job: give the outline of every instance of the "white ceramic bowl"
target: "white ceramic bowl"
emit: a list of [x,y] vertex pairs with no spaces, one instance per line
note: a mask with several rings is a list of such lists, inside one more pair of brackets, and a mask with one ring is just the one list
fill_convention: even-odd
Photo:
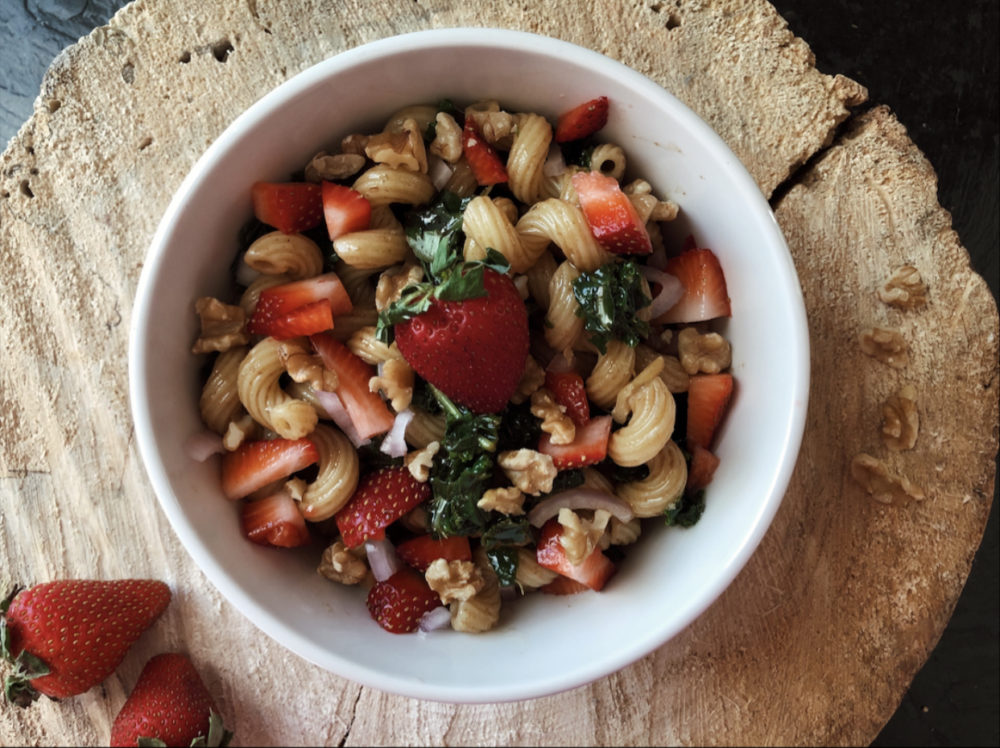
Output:
[[[266,634],[313,663],[363,684],[413,697],[456,702],[490,702],[538,697],[581,685],[619,669],[654,650],[695,620],[734,579],[762,538],[779,505],[794,465],[804,425],[808,390],[808,338],[802,297],[791,258],[769,207],[745,169],[714,132],[679,101],[642,75],[593,51],[531,34],[484,29],[456,29],[415,33],[371,43],[319,63],[269,93],[235,121],[202,156],[177,192],[154,237],[137,290],[130,339],[130,392],[139,448],[156,494],[184,546],[218,589]],[[678,228],[717,252],[726,275],[734,313],[723,331],[731,341],[737,389],[716,450],[721,460],[701,520],[691,529],[656,527],[629,551],[627,561],[603,592],[563,597],[533,595],[506,606],[499,628],[482,636],[443,631],[425,637],[386,634],[369,617],[362,592],[325,581],[315,573],[318,549],[300,552],[262,548],[245,541],[238,528],[237,506],[220,495],[218,462],[194,463],[184,451],[185,439],[202,428],[197,409],[202,359],[189,353],[197,332],[194,299],[227,290],[239,227],[250,217],[249,187],[255,180],[285,180],[320,148],[345,134],[377,128],[393,110],[408,103],[495,98],[512,110],[535,111],[551,116],[601,94],[613,102],[604,137],[623,146],[635,171],[683,208]]]

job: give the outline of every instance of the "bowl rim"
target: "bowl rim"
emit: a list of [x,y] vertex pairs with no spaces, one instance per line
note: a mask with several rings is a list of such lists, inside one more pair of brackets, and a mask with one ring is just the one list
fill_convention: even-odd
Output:
[[[196,161],[172,197],[151,240],[136,289],[128,341],[129,395],[132,419],[141,460],[161,508],[188,554],[221,594],[265,634],[313,664],[361,684],[408,697],[454,703],[492,703],[537,698],[584,685],[619,670],[653,651],[690,625],[710,607],[739,574],[764,537],[784,497],[796,463],[804,432],[810,377],[809,340],[804,301],[792,258],[775,216],[755,181],[721,137],[672,93],[624,63],[577,44],[531,32],[483,27],[455,27],[416,31],[368,42],[315,63],[266,93],[231,122]],[[478,689],[415,681],[356,664],[288,629],[284,623],[248,596],[193,530],[171,486],[168,473],[155,446],[154,430],[146,408],[150,395],[146,386],[148,373],[142,340],[150,321],[153,285],[166,260],[165,251],[173,228],[193,188],[230,145],[267,113],[330,75],[381,56],[405,53],[445,46],[488,47],[506,50],[571,55],[579,64],[613,69],[618,80],[650,97],[666,97],[678,118],[716,157],[727,160],[735,189],[767,217],[768,242],[778,245],[782,287],[792,290],[791,304],[797,312],[791,322],[794,351],[787,388],[793,404],[783,430],[782,459],[775,469],[769,492],[744,543],[721,574],[712,581],[689,616],[626,646],[610,666],[607,660],[530,683]]]

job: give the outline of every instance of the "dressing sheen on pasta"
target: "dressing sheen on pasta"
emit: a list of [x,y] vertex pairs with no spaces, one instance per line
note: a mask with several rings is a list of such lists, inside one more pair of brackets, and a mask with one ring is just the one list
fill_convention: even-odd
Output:
[[374,621],[393,634],[442,628],[477,634],[502,625],[504,610],[529,593],[568,595],[598,591],[628,569],[627,551],[650,521],[686,528],[698,521],[719,459],[714,453],[734,391],[731,347],[719,322],[732,314],[722,268],[713,251],[670,230],[682,207],[658,194],[620,144],[602,137],[615,105],[602,96],[553,116],[504,108],[500,101],[415,103],[390,114],[379,132],[334,133],[307,164],[294,165],[305,180],[247,185],[255,214],[240,234],[235,298],[197,300],[201,331],[192,351],[208,357],[198,408],[223,453],[221,482],[240,509],[240,528],[248,541],[273,548],[302,547],[314,550],[319,573],[333,583],[359,586]]

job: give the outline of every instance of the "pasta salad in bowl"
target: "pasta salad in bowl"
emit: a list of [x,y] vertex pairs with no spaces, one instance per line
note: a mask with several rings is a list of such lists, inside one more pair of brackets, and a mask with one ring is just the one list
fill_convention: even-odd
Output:
[[[803,425],[808,379],[808,346],[798,282],[774,219],[746,172],[707,126],[656,85],[611,60],[568,44],[523,33],[465,29],[417,33],[367,45],[318,65],[271,93],[236,121],[195,166],[162,222],[140,284],[132,341],[132,391],[140,448],[161,504],[185,545],[224,594],[266,632],[304,657],[349,678],[406,695],[456,701],[491,701],[539,696],[584,683],[640,658],[695,619],[735,576],[761,539],[789,479]],[[457,80],[442,81],[430,73],[449,54],[470,60]],[[323,107],[332,91],[369,91],[363,98]],[[263,157],[250,165],[239,154],[250,146]],[[528,86],[514,83],[527,68],[537,71]],[[284,112],[298,112],[291,133]]]

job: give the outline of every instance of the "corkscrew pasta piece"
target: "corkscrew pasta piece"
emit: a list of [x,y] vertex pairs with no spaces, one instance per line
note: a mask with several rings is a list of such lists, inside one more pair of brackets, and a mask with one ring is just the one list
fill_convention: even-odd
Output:
[[557,573],[538,564],[536,554],[532,551],[523,547],[517,549],[518,560],[515,579],[517,585],[526,590],[536,589],[549,583],[557,577]]
[[359,479],[359,461],[357,453],[350,441],[340,430],[323,424],[318,424],[308,437],[316,447],[319,455],[317,477],[308,485],[299,504],[300,511],[307,520],[317,522],[330,518],[347,503],[356,489]]
[[599,171],[604,175],[611,177],[621,182],[625,174],[626,168],[626,157],[624,151],[619,145],[605,143],[596,145],[593,149],[590,161],[590,170]]
[[286,439],[299,439],[310,433],[316,425],[318,418],[315,409],[308,403],[288,395],[280,386],[280,380],[285,371],[279,352],[279,342],[268,336],[254,346],[240,364],[237,381],[239,398],[246,410],[259,423]]
[[581,271],[589,272],[612,260],[613,256],[602,248],[595,239],[584,215],[580,208],[561,199],[551,198],[533,204],[518,221],[516,227],[526,253],[537,259],[550,242],[556,245],[573,265]]
[[405,234],[401,228],[373,228],[341,235],[333,241],[334,251],[348,265],[363,269],[375,269],[384,268],[401,261],[409,254],[409,247],[406,241]]
[[463,254],[467,261],[482,259],[486,256],[486,248],[494,249],[503,255],[509,262],[514,273],[522,273],[530,268],[544,249],[544,245],[536,252],[530,252],[524,247],[504,205],[486,196],[479,195],[473,198],[464,210],[462,229],[466,236],[466,242]]
[[545,319],[544,337],[549,346],[559,352],[569,353],[583,333],[583,319],[576,314],[579,305],[573,294],[572,287],[573,282],[581,273],[570,261],[564,261],[556,269],[551,278],[549,286],[549,295],[550,301]]
[[380,163],[365,171],[351,186],[367,198],[373,207],[394,204],[421,205],[430,202],[436,191],[429,177],[423,173],[394,168]]
[[642,518],[659,516],[672,507],[681,496],[687,482],[687,466],[682,452],[676,443],[671,440],[647,463],[649,475],[642,480],[625,483],[618,486],[616,495],[628,504],[636,517]]
[[399,358],[401,355],[395,347],[378,340],[375,326],[364,326],[353,332],[346,344],[349,350],[368,364],[375,365],[387,361],[392,358]]
[[543,251],[532,266],[525,272],[528,282],[529,295],[537,302],[539,308],[546,310],[550,302],[549,287],[551,279],[558,265],[555,259],[549,251]]
[[254,270],[267,275],[284,275],[293,280],[307,278],[320,274],[323,269],[323,254],[316,242],[301,234],[286,234],[279,231],[273,231],[260,237],[253,242],[244,254],[244,262]]
[[221,435],[225,433],[229,426],[244,410],[239,397],[237,382],[239,367],[249,348],[244,346],[219,353],[215,360],[211,371],[203,386],[199,402],[199,407],[202,420],[209,429]]
[[413,120],[419,133],[424,133],[432,122],[436,120],[438,113],[438,106],[431,104],[413,104],[402,107],[392,114],[387,120],[383,128],[383,132],[396,133],[407,131],[407,120]]
[[610,409],[614,404],[620,391],[633,378],[636,356],[635,349],[618,340],[609,340],[604,354],[599,354],[597,363],[585,381],[588,397],[601,408]]
[[466,600],[458,600],[450,604],[452,629],[469,633],[481,633],[493,628],[498,621],[501,603],[499,584],[497,576],[481,547],[474,551],[474,564],[483,577],[483,586],[475,595]]
[[620,423],[631,413],[626,425],[611,434],[608,444],[608,455],[614,462],[625,467],[637,466],[646,462],[659,452],[669,440],[673,431],[676,413],[676,405],[672,394],[659,376],[660,367],[654,362],[620,392],[612,416]]
[[537,114],[530,113],[519,115],[516,130],[507,160],[508,184],[512,192],[518,200],[529,205],[556,194],[545,189],[550,183],[544,177],[543,168],[548,156],[549,148],[553,135],[551,126],[545,118]]

